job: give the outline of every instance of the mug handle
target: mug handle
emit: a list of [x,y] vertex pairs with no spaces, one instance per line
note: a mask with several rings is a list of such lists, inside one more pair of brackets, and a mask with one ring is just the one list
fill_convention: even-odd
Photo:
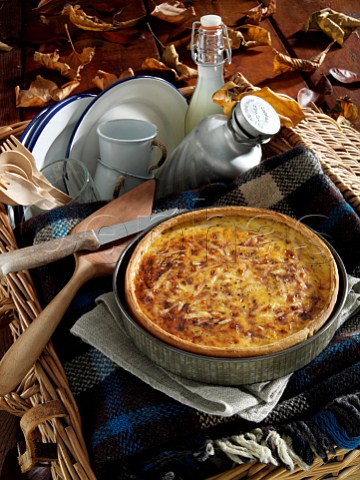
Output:
[[112,199],[115,199],[119,197],[121,192],[121,190],[125,182],[125,176],[123,175],[121,175],[117,177],[113,192]]
[[162,154],[161,158],[154,164],[149,167],[149,172],[153,172],[154,170],[158,168],[163,164],[167,157],[167,149],[165,145],[157,140],[153,140],[152,142],[152,146],[155,147],[159,148]]

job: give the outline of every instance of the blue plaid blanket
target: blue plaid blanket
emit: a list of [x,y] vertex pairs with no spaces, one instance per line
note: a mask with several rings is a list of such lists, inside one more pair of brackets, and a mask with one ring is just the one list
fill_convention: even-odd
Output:
[[[360,439],[360,315],[355,315],[338,330],[327,348],[309,364],[293,374],[279,403],[260,424],[249,423],[237,416],[226,418],[206,414],[186,406],[153,389],[113,363],[98,351],[68,332],[80,315],[93,309],[97,296],[112,290],[110,277],[89,282],[80,290],[53,338],[54,345],[63,364],[82,416],[84,434],[97,480],[195,479],[200,480],[233,467],[237,463],[253,460],[293,468],[296,464],[308,469],[317,457],[326,460],[335,445],[348,449],[358,448]],[[318,161],[311,151],[300,147],[267,160],[231,183],[209,185],[199,190],[171,196],[156,203],[155,209],[160,210],[176,206],[187,209],[224,205],[243,205],[270,208],[299,219],[323,235],[339,253],[349,274],[360,278],[360,219],[322,170]],[[17,233],[18,243],[22,246],[67,234],[73,226],[99,207],[100,203],[60,208],[25,223]],[[45,304],[62,288],[73,270],[73,258],[67,259],[32,271],[41,302]]]

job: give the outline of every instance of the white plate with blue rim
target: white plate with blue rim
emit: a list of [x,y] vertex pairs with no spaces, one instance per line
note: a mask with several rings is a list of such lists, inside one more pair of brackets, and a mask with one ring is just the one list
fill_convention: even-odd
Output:
[[41,117],[30,138],[27,139],[25,145],[32,153],[36,161],[37,168],[40,170],[45,166],[52,162],[62,158],[66,158],[66,153],[69,141],[72,135],[74,128],[82,114],[89,105],[96,97],[94,94],[79,94],[67,98],[60,102],[49,107],[45,114]]
[[32,136],[37,126],[41,121],[46,114],[47,110],[51,107],[44,107],[29,123],[22,133],[20,137],[20,139],[21,143],[25,146]]
[[155,124],[158,128],[157,140],[166,146],[168,156],[184,137],[184,122],[187,109],[187,102],[185,98],[177,88],[168,82],[160,78],[148,76],[137,76],[127,78],[112,85],[98,95],[85,111],[79,121],[74,130],[68,146],[66,157],[81,160],[86,164],[91,175],[94,176],[99,156],[99,146],[97,132],[97,126],[104,121],[123,118],[146,120]]

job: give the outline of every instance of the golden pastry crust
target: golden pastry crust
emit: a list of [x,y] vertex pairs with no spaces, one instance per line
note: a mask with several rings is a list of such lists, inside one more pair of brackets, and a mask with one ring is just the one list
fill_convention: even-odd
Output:
[[269,210],[246,207],[221,207],[193,211],[171,218],[151,230],[138,244],[127,267],[125,279],[125,293],[129,310],[138,323],[155,336],[173,346],[194,353],[212,356],[237,358],[262,355],[278,352],[301,342],[319,330],[327,322],[337,299],[339,281],[336,263],[328,247],[317,235],[304,225],[282,214]]

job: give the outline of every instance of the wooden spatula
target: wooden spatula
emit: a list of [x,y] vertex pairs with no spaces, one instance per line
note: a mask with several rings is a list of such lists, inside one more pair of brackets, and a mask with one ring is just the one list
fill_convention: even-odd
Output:
[[[75,254],[75,270],[69,281],[64,287],[14,343],[5,354],[0,363],[0,395],[4,395],[14,390],[38,358],[45,347],[79,289],[89,280],[98,276],[111,275],[121,252],[128,242],[128,238],[94,252],[83,252]],[[150,180],[107,204],[78,224],[71,232],[76,232],[99,228],[134,219],[138,216],[151,215],[155,188],[155,180]]]

